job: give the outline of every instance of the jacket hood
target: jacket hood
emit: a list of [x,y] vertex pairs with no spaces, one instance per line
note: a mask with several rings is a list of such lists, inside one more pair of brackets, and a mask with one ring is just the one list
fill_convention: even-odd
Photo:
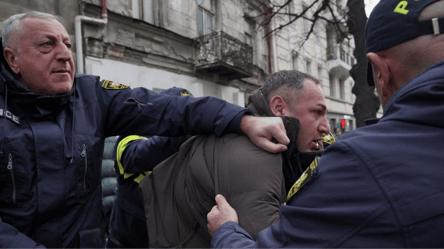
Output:
[[247,108],[252,111],[254,115],[258,116],[267,117],[272,117],[274,116],[271,111],[268,102],[262,93],[262,87],[251,93],[248,99],[248,104]]
[[[61,106],[67,103],[74,90],[74,85],[70,92],[66,93],[50,95],[40,95],[33,92],[26,88],[20,81],[20,76],[14,73],[10,68],[3,55],[3,46],[0,55],[0,94],[8,96],[8,108],[12,108],[18,116],[24,116],[28,115],[37,116],[44,116],[50,114]],[[0,45],[3,39],[0,36]]]
[[429,126],[444,127],[444,60],[433,65],[402,87],[394,94],[385,107],[383,116],[378,122],[383,122],[387,120],[400,120],[411,123],[424,124]]

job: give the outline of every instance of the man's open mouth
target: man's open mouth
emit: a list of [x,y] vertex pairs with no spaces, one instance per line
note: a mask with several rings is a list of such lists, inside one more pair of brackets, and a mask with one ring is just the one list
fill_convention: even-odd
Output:
[[313,140],[313,141],[315,145],[314,151],[315,150],[320,150],[321,146],[321,140]]

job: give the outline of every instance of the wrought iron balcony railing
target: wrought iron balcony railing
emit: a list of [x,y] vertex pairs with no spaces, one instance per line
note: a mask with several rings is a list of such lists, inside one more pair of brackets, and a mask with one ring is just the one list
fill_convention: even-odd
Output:
[[253,49],[252,47],[221,31],[213,33],[196,38],[197,43],[196,56],[196,71],[203,73],[218,74],[220,78],[230,80],[243,78],[252,76],[253,66]]

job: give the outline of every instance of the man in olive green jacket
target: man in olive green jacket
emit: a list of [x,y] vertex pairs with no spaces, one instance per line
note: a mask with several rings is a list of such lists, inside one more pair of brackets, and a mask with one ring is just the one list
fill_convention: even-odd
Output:
[[[320,82],[308,75],[295,71],[283,71],[273,75],[262,88],[254,92],[249,98],[249,108],[256,116],[282,116],[290,143],[287,152],[279,154],[273,154],[256,147],[245,135],[229,134],[219,137],[211,135],[193,137],[183,144],[178,152],[155,167],[152,173],[144,178],[139,185],[144,203],[150,247],[174,247],[209,248],[211,240],[207,227],[206,215],[215,204],[214,197],[218,194],[223,194],[237,211],[239,218],[239,224],[255,238],[258,232],[278,221],[280,205],[285,202],[292,186],[309,165],[316,162],[315,157],[321,155],[324,149],[323,135],[331,132],[325,116],[326,112],[325,98],[320,87]],[[331,143],[334,139],[332,135],[324,136],[325,141]]]

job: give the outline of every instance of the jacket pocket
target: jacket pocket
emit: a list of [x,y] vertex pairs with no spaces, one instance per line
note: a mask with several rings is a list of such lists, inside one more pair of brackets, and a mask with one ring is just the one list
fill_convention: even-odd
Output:
[[19,137],[18,139],[9,140],[5,141],[3,153],[0,156],[0,206],[20,207],[29,202],[34,193],[33,189],[31,188],[33,176],[35,172],[29,167],[31,158],[29,158],[25,147],[21,146],[24,144]]
[[75,144],[73,152],[73,162],[75,166],[76,170],[76,196],[82,197],[88,194],[92,191],[99,185],[100,181],[100,172],[101,154],[97,153],[103,151],[103,149],[100,149],[100,144],[104,144],[99,142],[99,139],[93,136],[82,135],[78,135],[75,140]]
[[12,153],[9,153],[8,158],[7,170],[10,172],[10,176],[12,189],[12,200],[13,204],[15,204],[17,203],[16,192],[16,184],[15,180],[14,171],[13,158]]
[[84,143],[77,144],[75,149],[73,153],[74,153],[74,157],[73,162],[76,168],[76,190],[77,196],[84,196],[91,191],[91,184],[89,178],[91,177],[91,173],[89,169],[89,165],[88,156],[90,146],[86,142],[82,142]]

